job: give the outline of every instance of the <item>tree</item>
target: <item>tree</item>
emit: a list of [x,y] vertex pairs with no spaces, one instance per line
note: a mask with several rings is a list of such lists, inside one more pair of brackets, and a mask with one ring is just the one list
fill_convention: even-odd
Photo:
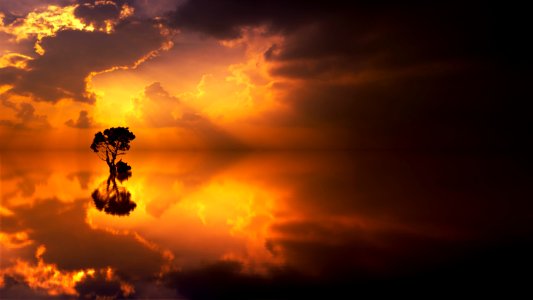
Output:
[[102,182],[98,188],[94,190],[91,195],[96,208],[100,211],[103,211],[108,214],[122,216],[128,215],[137,207],[136,203],[131,200],[131,193],[124,187],[117,184],[114,174],[110,174],[107,181]]
[[116,174],[117,169],[115,163],[117,156],[124,155],[130,148],[130,142],[135,139],[135,135],[131,132],[130,132],[128,127],[113,127],[100,132],[96,133],[90,148],[103,160],[108,164],[111,174]]
[[132,176],[131,166],[121,160],[116,163],[116,171],[117,169],[116,179],[117,179],[121,182],[125,180],[126,180]]

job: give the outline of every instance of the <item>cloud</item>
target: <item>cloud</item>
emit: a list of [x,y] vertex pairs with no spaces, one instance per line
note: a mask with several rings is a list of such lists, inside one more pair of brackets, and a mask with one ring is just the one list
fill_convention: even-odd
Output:
[[[463,285],[477,292],[479,287],[471,285],[474,281],[482,286],[490,282],[506,288],[517,286],[527,290],[528,284],[521,271],[524,264],[531,265],[530,252],[532,247],[529,229],[523,228],[530,218],[527,207],[531,205],[523,195],[529,192],[527,177],[528,168],[509,156],[494,160],[494,156],[481,157],[466,155],[426,155],[388,152],[300,153],[285,155],[275,154],[261,155],[248,163],[250,168],[261,174],[260,181],[267,186],[289,191],[281,207],[275,204],[275,217],[268,230],[269,234],[265,246],[277,257],[283,257],[286,264],[282,267],[269,266],[267,274],[248,273],[244,264],[236,261],[223,260],[169,273],[166,278],[178,293],[191,299],[253,299],[257,298],[278,299],[313,298],[323,294],[325,299],[334,295],[374,296],[378,293],[417,293],[421,286],[460,292]],[[519,174],[520,180],[507,178],[510,173]]]
[[[367,55],[383,55],[383,59],[420,61],[430,57],[479,56],[486,54],[492,56],[501,56],[499,52],[509,47],[495,44],[508,37],[501,36],[499,32],[491,36],[489,30],[498,23],[497,16],[505,15],[509,11],[488,5],[482,11],[477,4],[464,4],[457,10],[458,3],[453,1],[427,4],[419,3],[397,4],[393,1],[381,1],[377,4],[366,1],[355,1],[348,3],[338,1],[329,5],[315,4],[308,1],[256,1],[249,3],[231,0],[192,0],[178,6],[174,14],[168,16],[173,25],[180,28],[202,32],[220,39],[230,39],[239,37],[243,28],[263,25],[270,29],[270,33],[279,32],[289,38],[289,43],[282,46],[282,58],[314,58],[338,55],[357,57],[364,61]],[[517,20],[507,26],[512,26],[524,20]],[[518,33],[513,33],[510,37],[519,37]],[[454,18],[455,22],[449,23],[450,16]],[[527,54],[522,48],[519,54]],[[497,48],[487,48],[488,44]],[[485,13],[495,13],[492,16]]]
[[[91,266],[86,268],[68,267],[62,266],[62,261],[50,260],[47,254],[51,251],[57,251],[55,246],[42,242],[42,238],[38,237],[27,245],[25,250],[31,250],[37,248],[35,252],[36,264],[34,259],[25,255],[25,251],[19,253],[17,259],[10,261],[8,265],[0,270],[1,285],[0,289],[1,293],[14,294],[19,296],[28,292],[21,287],[29,287],[36,292],[42,295],[54,296],[61,298],[65,296],[96,297],[102,296],[127,297],[135,292],[134,285],[121,279],[123,270],[118,270],[113,263],[99,267]],[[151,252],[142,245],[135,242],[135,238],[130,236],[130,239],[118,236],[121,244],[131,242],[126,252],[122,249],[122,254],[128,253],[129,257],[133,259],[145,254],[144,259],[148,259],[157,265],[161,260],[157,254]],[[24,220],[25,215],[19,215],[21,222],[8,222],[7,227],[29,225]],[[53,229],[40,226],[39,233],[52,234],[48,238],[55,239]],[[142,265],[137,264],[130,272],[141,271],[137,276],[133,275],[133,278],[143,278],[147,274],[137,268]],[[88,233],[95,233],[103,238],[109,237],[114,240],[111,233],[93,232],[90,228]],[[73,253],[85,247],[79,248],[79,244],[70,249],[68,256],[77,254]],[[78,231],[77,236],[81,237],[82,227],[76,226]],[[109,242],[102,241],[104,249]],[[90,258],[93,253],[89,251],[86,258]],[[158,271],[155,265],[155,269],[150,269],[154,272]],[[76,243],[84,243],[79,239]],[[91,243],[98,239],[91,239]],[[83,204],[78,207],[83,209]],[[32,233],[40,234],[32,230]],[[68,242],[64,246],[69,247]],[[53,209],[58,207],[47,207]],[[75,212],[82,212],[82,209]],[[71,210],[71,205],[67,210]]]
[[264,54],[271,74],[277,82],[275,88],[286,95],[276,99],[280,104],[288,106],[290,112],[267,114],[262,119],[265,124],[315,129],[317,136],[332,136],[329,144],[336,143],[334,147],[361,148],[517,148],[532,146],[531,142],[521,138],[533,130],[531,111],[527,110],[523,95],[527,93],[525,79],[527,75],[525,66],[531,63],[528,47],[522,37],[526,35],[524,20],[528,18],[520,13],[509,23],[501,24],[500,18],[509,17],[509,10],[487,5],[468,4],[453,2],[425,4],[421,3],[397,4],[390,2],[370,3],[366,1],[320,5],[302,2],[264,1],[245,3],[234,1],[192,0],[176,8],[175,13],[170,16],[173,25],[181,29],[196,31],[223,40],[240,38],[247,27],[266,26],[266,34],[282,34],[283,40],[272,45]]
[[56,102],[62,99],[70,99],[82,102],[93,103],[97,97],[88,87],[89,77],[93,74],[121,67],[131,67],[143,60],[148,54],[160,48],[165,41],[159,30],[154,24],[138,21],[132,21],[119,24],[112,34],[101,32],[91,32],[68,30],[58,32],[56,36],[42,38],[41,46],[46,53],[26,63],[28,68],[8,71],[0,68],[1,73],[7,73],[6,77],[14,86],[6,93],[30,96],[40,101]]
[[94,26],[94,27],[106,30],[112,28],[115,23],[120,19],[127,18],[133,14],[133,9],[131,5],[133,1],[123,0],[99,1],[93,0],[78,0],[79,4],[74,11],[74,15],[86,24]]
[[18,80],[20,79],[22,72],[19,68],[8,66],[9,67],[0,68],[0,85],[9,85],[14,83]]
[[311,22],[318,17],[322,15],[326,15],[332,11],[341,11],[346,8],[345,5],[341,4],[327,6],[307,1],[292,1],[289,3],[282,1],[257,1],[247,3],[239,1],[227,0],[220,1],[202,0],[194,0],[178,6],[174,14],[170,15],[171,20],[176,27],[198,31],[208,34],[221,39],[230,39],[240,37],[242,28],[248,26],[268,25],[272,31],[286,30],[297,26],[303,22]]
[[133,8],[127,4],[131,1],[78,1],[81,3],[63,7],[51,6],[34,10],[24,16],[15,17],[13,21],[0,29],[10,36],[11,44],[17,44],[16,51],[20,52],[22,46],[34,48],[36,53],[25,55],[13,52],[1,56],[0,75],[0,85],[12,85],[6,94],[30,96],[38,101],[56,102],[62,99],[70,99],[81,102],[94,103],[96,96],[90,87],[92,75],[121,68],[133,68],[154,55],[164,47],[168,47],[168,32],[163,33],[163,24],[149,19],[140,19],[133,17]]
[[[25,68],[27,64],[27,61],[32,59],[31,57],[21,54],[17,53],[13,53],[6,51],[7,53],[0,57],[0,67],[4,68],[8,67],[21,68]],[[5,80],[1,79],[0,79],[2,82]]]
[[[52,10],[47,11],[35,0],[2,5],[5,27],[12,31],[21,24],[44,25],[45,32],[23,32],[32,48],[36,41],[41,55],[30,53],[33,58],[1,57],[0,83],[9,95],[25,95],[40,101],[56,102],[65,99],[94,104],[97,96],[91,86],[91,78],[96,74],[118,68],[135,66],[167,43],[169,38],[160,32],[168,26],[183,32],[184,41],[195,31],[219,41],[226,46],[244,45],[246,52],[262,63],[249,65],[268,75],[260,90],[250,69],[246,71],[250,81],[244,94],[249,95],[249,103],[258,103],[268,96],[268,106],[275,110],[256,118],[260,109],[246,109],[241,103],[242,111],[253,111],[254,125],[285,130],[287,136],[305,131],[302,138],[279,142],[284,145],[307,139],[307,132],[314,133],[317,147],[352,148],[528,148],[532,141],[522,138],[533,131],[532,113],[526,106],[531,47],[524,40],[527,26],[525,12],[490,5],[466,4],[455,1],[428,4],[415,2],[397,4],[392,1],[315,4],[308,1],[263,1],[203,0],[125,1],[47,1],[42,3],[63,5],[56,14],[70,13],[50,32],[46,17],[56,16]],[[146,112],[139,122],[155,128],[178,128],[195,134],[213,141],[224,134],[198,111],[186,110],[172,114],[162,108],[175,102],[159,99],[152,107],[157,113]],[[245,32],[253,32],[258,27],[257,35],[275,38],[267,49],[258,50],[253,39],[246,39]],[[164,59],[175,62],[170,55],[181,55],[177,48]],[[139,73],[157,74],[146,69]]]
[[4,99],[1,104],[8,109],[12,110],[14,113],[15,120],[0,119],[0,126],[5,126],[14,129],[29,129],[36,130],[47,129],[51,128],[46,116],[44,115],[39,115],[35,113],[35,109],[33,105],[26,102],[22,102],[17,104]]
[[0,1],[0,12],[8,13],[12,15],[21,16],[25,15],[32,11],[51,5],[65,6],[77,2],[74,0],[20,0],[16,1]]
[[[421,147],[437,148],[458,147],[474,148],[482,146],[495,147],[511,147],[524,142],[518,137],[532,128],[525,123],[528,115],[519,101],[519,91],[509,91],[505,87],[511,83],[503,83],[497,78],[473,69],[441,70],[436,69],[412,74],[398,74],[370,75],[367,82],[364,77],[360,82],[323,82],[311,80],[303,84],[289,88],[283,101],[292,109],[289,113],[266,117],[264,122],[277,122],[286,126],[301,126],[311,128],[332,129],[331,134],[337,134],[336,140],[345,146],[402,148]],[[508,98],[518,101],[511,103],[500,102]]]
[[160,0],[156,1],[146,0],[136,0],[131,3],[135,9],[135,15],[143,18],[147,18],[162,17],[175,10],[177,6],[182,4],[188,0]]
[[193,108],[184,103],[176,97],[172,96],[163,88],[159,82],[155,82],[145,88],[143,96],[134,102],[135,106],[134,113],[129,118],[132,123],[151,128],[174,128],[178,129],[187,136],[200,143],[204,147],[208,145],[212,147],[232,148],[244,146],[240,142],[215,124],[205,116]]
[[[109,267],[121,274],[126,273],[136,278],[141,278],[147,274],[156,274],[165,260],[161,253],[148,248],[148,246],[139,241],[133,233],[123,234],[115,234],[102,230],[95,230],[85,222],[87,203],[86,199],[67,204],[61,202],[56,199],[51,200],[39,200],[34,208],[12,208],[16,216],[6,217],[6,222],[3,231],[16,231],[20,228],[31,228],[31,239],[36,242],[32,247],[42,244],[46,246],[46,251],[43,256],[44,261],[53,262],[59,269],[68,271],[91,268],[98,269],[104,269]],[[61,245],[54,242],[59,237],[63,237],[64,241]],[[50,218],[63,221],[55,222],[44,222]],[[15,223],[11,218],[18,218]],[[43,215],[43,210],[47,211]]]
[[86,171],[77,171],[79,172],[74,172],[68,175],[67,178],[72,181],[75,177],[78,181],[81,189],[86,190],[89,188],[89,185],[91,178],[94,175],[90,172]]
[[73,119],[70,119],[64,123],[69,127],[77,128],[81,129],[92,128],[97,126],[94,121],[92,117],[91,118],[86,110],[80,110],[78,118],[75,122]]

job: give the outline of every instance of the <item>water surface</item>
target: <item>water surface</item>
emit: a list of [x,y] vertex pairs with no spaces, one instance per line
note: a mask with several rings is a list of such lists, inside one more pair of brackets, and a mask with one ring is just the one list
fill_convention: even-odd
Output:
[[377,152],[237,152],[133,152],[124,158],[132,167],[132,177],[116,185],[134,205],[103,208],[91,195],[107,190],[108,167],[92,153],[88,152],[6,153],[1,154],[0,294],[3,298],[80,297],[219,299],[253,298],[270,299],[328,296],[338,293],[386,293],[392,290],[414,293],[422,287],[431,287],[433,292],[458,287],[489,289],[509,282],[514,288],[527,286],[527,277],[519,276],[519,271],[530,266],[532,219],[531,165],[520,157],[505,155],[434,154]]

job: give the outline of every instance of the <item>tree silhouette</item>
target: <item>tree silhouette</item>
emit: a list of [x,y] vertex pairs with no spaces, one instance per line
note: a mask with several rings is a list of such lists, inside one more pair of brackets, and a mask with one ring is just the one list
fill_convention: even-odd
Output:
[[[94,190],[91,196],[96,207],[99,211],[103,211],[109,214],[121,216],[129,215],[136,207],[136,203],[131,200],[131,194],[125,187],[117,185],[116,178],[119,178],[120,173],[116,176],[110,172],[108,179],[101,184],[98,188]],[[129,172],[129,176],[131,176],[131,172]],[[123,174],[122,176],[128,176]]]
[[118,156],[123,155],[130,149],[130,143],[136,136],[126,127],[113,127],[100,132],[96,133],[90,148],[97,154],[99,158],[105,161],[109,167],[109,174],[108,179],[100,184],[100,186],[94,190],[91,196],[97,209],[113,215],[128,215],[136,207],[136,203],[131,200],[131,193],[123,186],[117,184],[117,179],[121,182],[128,179],[132,175],[131,166],[121,160],[115,163]]
[[116,179],[117,179],[121,182],[125,180],[126,180],[132,176],[131,166],[121,160],[117,162],[116,167],[117,172],[116,175]]
[[100,132],[96,133],[90,147],[99,157],[107,163],[111,174],[116,174],[117,170],[115,163],[117,156],[124,155],[130,148],[130,142],[135,139],[135,135],[131,132],[130,132],[128,127],[113,127]]

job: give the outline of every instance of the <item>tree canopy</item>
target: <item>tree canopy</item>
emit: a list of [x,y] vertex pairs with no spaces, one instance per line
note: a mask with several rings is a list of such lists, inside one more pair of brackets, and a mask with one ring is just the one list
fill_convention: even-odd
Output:
[[113,127],[100,132],[96,133],[90,148],[103,160],[108,164],[110,168],[115,168],[115,161],[117,156],[126,154],[126,153],[130,148],[130,142],[135,139],[135,135],[130,131],[128,127]]

